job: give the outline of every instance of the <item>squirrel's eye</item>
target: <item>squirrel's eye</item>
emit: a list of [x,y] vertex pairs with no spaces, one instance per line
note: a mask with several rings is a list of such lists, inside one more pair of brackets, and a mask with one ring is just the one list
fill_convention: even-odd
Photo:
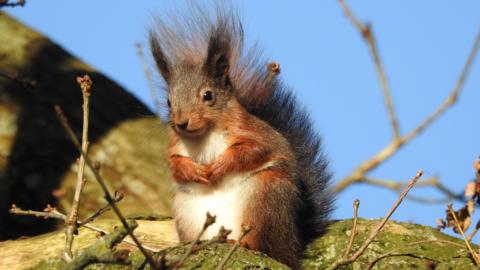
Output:
[[213,95],[212,91],[205,91],[203,95],[203,100],[205,101],[209,101],[213,100]]
[[171,104],[169,99],[167,99],[167,104],[170,109],[171,105]]

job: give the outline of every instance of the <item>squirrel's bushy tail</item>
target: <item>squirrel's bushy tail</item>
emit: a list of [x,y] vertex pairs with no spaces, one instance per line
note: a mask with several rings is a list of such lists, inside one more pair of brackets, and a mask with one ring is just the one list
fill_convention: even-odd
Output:
[[276,75],[273,79],[267,68],[267,63],[262,56],[261,50],[256,46],[246,50],[243,45],[243,28],[237,14],[233,9],[217,3],[216,13],[212,15],[207,9],[194,5],[190,6],[191,14],[181,17],[173,16],[156,20],[152,37],[157,39],[166,55],[168,55],[171,62],[188,62],[192,64],[201,64],[206,58],[209,40],[213,38],[221,40],[221,44],[228,47],[229,75],[238,100],[250,113],[265,121],[280,133],[287,138],[294,152],[298,167],[296,181],[302,192],[302,202],[298,215],[298,225],[304,245],[321,234],[325,230],[329,216],[332,211],[333,197],[329,187],[329,183],[331,176],[327,167],[328,163],[321,149],[321,138],[315,131],[308,113],[297,101],[292,91],[286,88]]
[[240,96],[240,101],[247,109],[250,113],[255,115],[268,123],[284,136],[287,138],[294,152],[298,167],[296,179],[301,191],[301,197],[302,201],[298,215],[298,227],[300,231],[303,244],[307,244],[314,239],[324,233],[327,227],[330,214],[333,209],[334,197],[329,185],[331,174],[328,168],[328,161],[322,151],[321,138],[313,128],[313,124],[307,111],[297,102],[296,98],[291,90],[284,87],[280,81],[274,81],[270,83],[271,89],[264,89],[272,94],[262,103],[252,102],[251,98],[243,98],[249,95]]

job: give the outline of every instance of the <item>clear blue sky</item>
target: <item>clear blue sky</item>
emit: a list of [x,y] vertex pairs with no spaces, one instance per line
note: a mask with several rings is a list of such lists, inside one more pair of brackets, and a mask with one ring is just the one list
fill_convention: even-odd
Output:
[[[379,86],[367,48],[356,31],[343,15],[337,1],[270,1],[239,1],[234,3],[242,12],[248,43],[257,41],[265,48],[266,55],[281,63],[283,80],[294,88],[300,99],[310,110],[317,128],[322,134],[335,176],[335,181],[345,176],[358,164],[388,144],[391,134]],[[350,6],[360,18],[373,24],[379,48],[390,82],[402,132],[407,132],[440,104],[453,86],[470,49],[477,30],[480,26],[480,2],[475,0],[463,1],[379,1],[352,1]],[[186,6],[179,1],[92,1],[28,1],[24,8],[5,9],[9,13],[42,32],[82,59],[124,86],[147,104],[152,104],[141,64],[134,47],[135,42],[145,42],[153,14],[161,15],[176,6],[181,10]],[[393,158],[371,173],[372,177],[396,180],[409,180],[418,169],[424,169],[426,178],[437,174],[452,190],[460,191],[473,176],[472,162],[480,153],[480,127],[478,118],[480,97],[480,62],[478,58],[457,104],[423,134],[403,149]],[[355,198],[361,199],[360,215],[364,217],[382,217],[397,196],[390,191],[372,187],[358,185],[350,188],[339,196],[335,218],[352,217],[352,203]],[[444,216],[444,205],[425,205],[406,201],[394,215],[394,219],[434,225],[437,218]],[[419,196],[439,197],[439,194],[428,188],[413,192]]]

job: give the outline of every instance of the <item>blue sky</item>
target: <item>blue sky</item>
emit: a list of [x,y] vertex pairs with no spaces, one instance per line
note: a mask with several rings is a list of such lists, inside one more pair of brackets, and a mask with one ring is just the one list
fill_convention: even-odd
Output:
[[[330,158],[336,181],[347,175],[355,166],[387,145],[391,139],[390,129],[377,78],[366,46],[357,32],[346,19],[336,1],[296,1],[264,1],[238,1],[233,3],[241,12],[244,23],[247,43],[260,42],[267,56],[281,64],[283,80],[294,89],[313,117],[316,127],[324,137],[325,149]],[[467,1],[389,1],[372,0],[368,1],[351,1],[350,5],[359,18],[372,23],[390,83],[401,130],[404,134],[413,128],[442,102],[454,86],[480,24],[480,2],[472,0]],[[72,53],[118,82],[147,104],[152,105],[146,80],[134,46],[135,41],[144,43],[154,14],[161,15],[174,8],[185,9],[186,5],[180,1],[112,1],[69,1],[52,0],[48,1],[28,1],[24,8],[6,9],[8,13],[45,34]],[[474,175],[471,163],[480,153],[478,110],[480,99],[480,62],[477,58],[458,103],[424,133],[404,148],[395,156],[370,174],[371,177],[396,180],[409,180],[418,169],[423,169],[427,178],[436,175],[451,189],[459,192]],[[336,218],[352,217],[352,201],[357,198],[361,199],[360,216],[372,218],[383,216],[397,197],[393,192],[369,186],[356,185],[341,193],[337,202]],[[444,216],[444,205],[427,205],[406,201],[394,215],[394,219],[434,225],[437,218]],[[418,196],[437,197],[442,196],[431,189],[419,189],[412,192]]]

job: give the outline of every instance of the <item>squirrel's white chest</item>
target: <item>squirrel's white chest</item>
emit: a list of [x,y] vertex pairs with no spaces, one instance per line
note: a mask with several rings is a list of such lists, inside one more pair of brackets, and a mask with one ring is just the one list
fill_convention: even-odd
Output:
[[[227,174],[216,186],[207,186],[202,184],[192,183],[177,183],[175,196],[173,204],[177,225],[183,231],[184,241],[189,241],[194,239],[203,226],[207,212],[216,216],[216,223],[209,227],[201,239],[209,239],[216,236],[221,226],[233,231],[228,237],[236,240],[239,235],[241,228],[242,216],[245,211],[248,203],[256,189],[256,181],[252,181],[250,172],[241,173]],[[210,164],[229,147],[224,131],[212,130],[201,142],[180,141],[179,146],[181,155],[190,157],[196,162],[203,164]]]
[[201,238],[205,240],[210,239],[217,235],[221,226],[232,231],[228,238],[237,239],[240,233],[243,216],[246,213],[248,205],[258,187],[255,186],[259,183],[252,179],[250,173],[239,173],[228,175],[224,177],[219,185],[213,187],[195,183],[191,183],[177,184],[177,188],[173,204],[177,225],[183,232],[183,237],[182,241],[193,241],[203,226],[207,212],[216,216],[216,223],[210,226]]
[[228,144],[226,139],[225,132],[218,130],[213,130],[206,135],[203,139],[199,141],[195,140],[183,140],[179,141],[178,146],[180,150],[180,154],[192,158],[196,162],[202,164],[209,164],[213,161],[222,153],[228,148]]

